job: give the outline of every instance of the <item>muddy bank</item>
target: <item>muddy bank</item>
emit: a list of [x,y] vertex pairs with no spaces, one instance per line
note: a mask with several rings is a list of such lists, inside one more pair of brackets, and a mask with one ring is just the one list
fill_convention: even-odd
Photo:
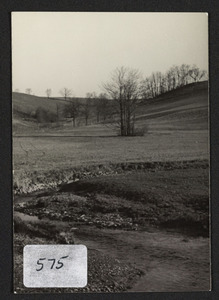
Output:
[[17,195],[27,194],[46,189],[53,190],[59,188],[60,185],[77,181],[83,179],[109,175],[116,174],[131,172],[134,170],[145,170],[149,172],[156,172],[156,170],[168,170],[179,169],[200,168],[205,169],[209,168],[209,164],[208,160],[191,160],[189,161],[170,161],[162,162],[164,161],[148,162],[135,162],[119,163],[99,165],[83,166],[61,170],[54,170],[54,169],[47,171],[39,170],[41,171],[28,171],[26,170],[21,172],[17,171],[14,172],[13,184],[14,194]]
[[15,210],[22,212],[29,215],[34,215],[40,218],[70,222],[103,228],[130,230],[136,231],[145,229],[148,225],[163,228],[171,228],[183,232],[188,232],[197,236],[209,236],[209,196],[208,191],[209,185],[208,168],[201,165],[198,169],[196,165],[194,167],[173,169],[138,170],[134,170],[106,176],[101,176],[83,179],[70,183],[64,184],[57,190],[34,193],[27,196],[15,196]]

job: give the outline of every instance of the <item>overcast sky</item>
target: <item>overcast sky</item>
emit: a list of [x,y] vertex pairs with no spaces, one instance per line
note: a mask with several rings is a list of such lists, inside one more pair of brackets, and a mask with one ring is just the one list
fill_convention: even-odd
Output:
[[52,88],[52,96],[60,96],[59,92],[61,88],[66,87],[73,90],[74,95],[82,97],[88,92],[101,93],[101,83],[107,81],[110,77],[110,73],[117,67],[124,66],[139,69],[145,78],[155,71],[166,72],[172,65],[180,65],[184,63],[191,65],[195,64],[202,69],[208,69],[208,18],[206,13],[117,13],[45,12],[14,12],[12,16],[12,74],[13,90],[17,89],[24,93],[26,88],[31,88],[35,95],[44,96],[47,88]]

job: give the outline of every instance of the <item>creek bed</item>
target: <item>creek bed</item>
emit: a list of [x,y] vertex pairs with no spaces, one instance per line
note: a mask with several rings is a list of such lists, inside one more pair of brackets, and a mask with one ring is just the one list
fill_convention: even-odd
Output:
[[[122,262],[130,264],[144,272],[144,275],[140,276],[135,284],[128,291],[189,291],[210,290],[209,252],[209,239],[204,237],[194,237],[176,232],[150,227],[146,230],[138,231],[131,231],[115,229],[108,229],[106,228],[100,229],[94,226],[78,225],[74,233],[75,244],[87,245],[88,251],[95,250],[101,253],[109,256]],[[31,216],[15,211],[15,215],[19,216],[24,221],[37,223],[42,221],[36,216]],[[76,225],[74,223],[58,221],[54,221],[44,218],[43,220],[51,223],[63,228]]]

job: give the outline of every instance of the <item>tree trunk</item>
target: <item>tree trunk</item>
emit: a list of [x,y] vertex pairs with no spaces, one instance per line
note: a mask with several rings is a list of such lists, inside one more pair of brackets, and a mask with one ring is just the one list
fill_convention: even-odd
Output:
[[59,109],[58,104],[56,104],[57,114],[57,122],[59,119]]
[[120,99],[120,126],[121,136],[122,136],[126,135],[124,133],[124,125],[123,114],[123,110],[122,99]]
[[130,108],[130,104],[128,101],[127,106],[127,136],[130,136],[131,134],[131,115]]

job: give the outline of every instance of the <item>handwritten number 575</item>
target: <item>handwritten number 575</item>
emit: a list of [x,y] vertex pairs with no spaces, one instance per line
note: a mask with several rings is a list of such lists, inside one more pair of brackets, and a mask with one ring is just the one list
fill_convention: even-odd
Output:
[[[62,261],[61,263],[61,260],[66,258],[69,256],[64,256],[59,259],[55,268],[57,269],[61,269],[64,265]],[[47,260],[45,259],[47,258],[41,258],[37,261],[37,265],[41,266],[39,267],[41,268],[36,269],[36,271],[41,271],[43,269],[44,265],[41,261]],[[56,259],[47,259],[48,261],[52,261],[52,263],[50,269],[53,269],[56,262]]]

